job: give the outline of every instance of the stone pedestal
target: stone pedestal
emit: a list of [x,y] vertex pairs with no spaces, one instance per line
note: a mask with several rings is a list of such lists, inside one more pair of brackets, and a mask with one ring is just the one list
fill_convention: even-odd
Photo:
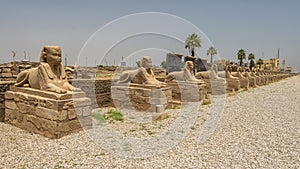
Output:
[[91,102],[89,98],[87,98],[83,92],[69,92],[65,94],[59,94],[51,92],[47,92],[30,88],[18,87],[11,87],[11,91],[7,91],[5,95],[5,122],[26,130],[30,132],[36,133],[45,136],[49,138],[59,138],[70,133],[75,132],[80,130],[89,128],[92,126],[91,109]]
[[227,84],[227,88],[226,88],[228,92],[235,91],[236,91],[240,90],[241,86],[240,81],[237,79],[233,79],[227,78],[226,80]]
[[203,79],[207,86],[207,92],[208,94],[217,95],[221,95],[226,93],[226,79],[224,78],[221,78],[217,79]]
[[0,122],[4,122],[5,112],[5,92],[9,90],[10,86],[13,86],[15,82],[16,81],[0,81]]
[[178,81],[170,81],[172,82],[167,82],[168,86],[170,86],[172,89],[172,99],[175,101],[181,101],[196,102],[201,101],[205,99],[207,94],[207,87],[204,81],[200,82],[201,81],[196,82]]
[[[164,87],[157,87],[152,85],[130,84],[131,85],[125,84],[116,84],[118,85],[113,85],[111,88],[112,99],[114,104],[116,108],[123,109],[135,109],[139,111],[141,111],[156,112],[157,108],[158,105],[162,105],[165,109],[171,107],[172,96],[172,92],[170,87],[162,86]],[[160,111],[162,111],[161,109],[160,107]]]
[[249,86],[254,88],[257,87],[256,78],[251,76],[247,77],[249,81]]
[[244,77],[243,78],[239,78],[241,86],[241,88],[245,89],[243,90],[248,90],[249,86],[249,79]]

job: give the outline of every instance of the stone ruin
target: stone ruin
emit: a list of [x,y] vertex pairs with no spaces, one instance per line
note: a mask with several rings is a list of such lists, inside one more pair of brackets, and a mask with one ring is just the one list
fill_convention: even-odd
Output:
[[226,93],[226,79],[221,77],[219,77],[217,73],[218,69],[216,64],[215,64],[211,66],[210,70],[202,72],[199,72],[194,76],[198,79],[202,79],[205,83],[207,87],[207,93],[215,95],[221,95]]
[[[249,87],[255,88],[255,87],[269,84],[269,83],[277,81],[281,79],[286,78],[292,76],[292,75],[284,73],[279,73],[268,71],[266,71],[262,69],[243,69],[245,68],[230,65],[226,65],[224,69],[226,70],[219,72],[218,73],[216,67],[208,71],[202,72],[197,73],[195,76],[197,79],[201,79],[205,81],[208,87],[208,93],[210,93],[214,95],[222,93],[223,92],[215,92],[211,90],[214,89],[218,89],[216,90],[223,89],[219,86],[226,86],[226,90],[229,94],[229,95],[233,94],[237,91],[244,90],[248,90]],[[234,73],[233,70],[233,66],[236,71]],[[215,67],[216,65],[211,66]]]
[[[65,70],[61,63],[61,50],[59,47],[47,46],[42,49],[41,59],[39,64],[23,63],[13,62],[15,63],[0,64],[0,120],[32,132],[40,134],[50,138],[59,138],[70,133],[80,130],[92,127],[91,112],[91,104],[97,106],[114,106],[118,108],[132,108],[135,110],[163,113],[165,109],[183,101],[201,101],[210,98],[210,94],[222,94],[252,87],[262,86],[293,75],[288,74],[277,73],[261,69],[245,70],[241,69],[237,72],[233,72],[230,65],[225,67],[225,71],[217,72],[217,68],[212,66],[210,70],[199,72],[194,76],[193,71],[193,64],[186,62],[183,70],[175,72],[171,72],[165,77],[161,75],[164,71],[151,68],[152,61],[150,57],[143,57],[142,62],[142,67],[132,70],[121,71],[118,75],[116,79],[109,78],[105,79],[85,79],[79,74],[79,79],[72,79],[74,68]],[[90,92],[95,92],[95,100],[91,103],[91,99],[86,97],[85,91],[90,98]],[[89,87],[92,81],[94,86],[91,91]],[[74,84],[81,89],[73,87],[68,81]],[[191,92],[194,87],[198,92]]]
[[170,87],[167,87],[166,83],[156,80],[156,79],[152,70],[152,58],[148,56],[144,56],[141,60],[141,67],[137,69],[133,70],[127,70],[120,73],[114,80],[111,87],[111,93],[113,102],[115,106],[120,109],[134,109],[140,111],[154,112],[163,113],[165,108],[170,107],[172,99],[172,92]]
[[5,95],[5,122],[35,133],[43,135],[50,138],[59,138],[72,132],[91,127],[92,123],[91,114],[91,102],[89,98],[85,97],[85,93],[69,84],[64,67],[61,62],[61,51],[60,47],[54,46],[45,46],[42,50],[40,59],[40,63],[38,67],[25,70],[18,74],[16,81],[15,87],[11,87],[10,91],[7,91]]
[[185,102],[185,101],[192,102],[200,102],[208,98],[207,93],[207,86],[203,80],[200,80],[196,79],[193,73],[194,67],[194,65],[192,61],[187,61],[182,71],[178,71],[172,72],[167,75],[165,79],[165,81],[172,89],[172,98],[174,101]]

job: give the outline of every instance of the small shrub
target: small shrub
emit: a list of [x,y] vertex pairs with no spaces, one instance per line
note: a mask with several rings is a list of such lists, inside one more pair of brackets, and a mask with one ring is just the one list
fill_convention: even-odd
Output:
[[123,121],[124,120],[123,117],[122,113],[118,111],[115,111],[110,109],[107,113],[104,114],[104,119],[109,120],[109,119],[119,121]]
[[172,109],[181,109],[181,106],[179,105],[174,104],[173,106],[172,104]]
[[104,116],[99,113],[95,112],[93,114],[92,112],[92,117],[96,119],[98,122],[98,124],[104,123],[105,122],[105,118],[103,117]]
[[203,100],[202,105],[208,105],[212,103],[208,100]]

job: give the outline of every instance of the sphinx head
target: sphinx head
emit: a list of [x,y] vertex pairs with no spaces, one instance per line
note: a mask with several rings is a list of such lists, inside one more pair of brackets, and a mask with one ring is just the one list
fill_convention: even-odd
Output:
[[147,69],[152,67],[152,58],[149,56],[144,56],[141,60],[141,67],[143,67]]
[[45,62],[51,65],[60,65],[62,61],[61,54],[62,56],[62,52],[60,47],[58,46],[44,46],[41,52],[40,61],[41,62]]

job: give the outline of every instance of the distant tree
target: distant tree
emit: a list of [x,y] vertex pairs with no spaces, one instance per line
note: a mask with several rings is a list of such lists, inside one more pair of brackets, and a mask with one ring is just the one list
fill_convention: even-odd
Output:
[[140,61],[136,61],[137,67],[140,67]]
[[213,62],[213,55],[216,55],[217,53],[217,52],[216,48],[215,48],[211,46],[207,51],[207,56],[210,55],[211,56],[210,61],[211,65]]
[[237,54],[238,58],[238,59],[240,62],[240,66],[244,65],[243,64],[243,60],[246,59],[246,54],[244,50],[242,49],[240,49]]
[[252,69],[255,65],[254,58],[255,60],[255,55],[252,53],[251,52],[248,56],[248,60],[250,60],[250,70],[252,70]]
[[186,38],[185,44],[185,48],[188,49],[189,53],[190,54],[192,55],[190,56],[195,56],[195,50],[196,48],[200,48],[201,46],[201,41],[200,36],[199,36],[195,33],[192,34],[187,36],[189,37]]
[[257,60],[256,64],[260,65],[259,66],[260,69],[262,64],[263,64],[263,60],[261,58]]
[[160,66],[165,69],[166,69],[166,61],[165,60],[161,62]]

